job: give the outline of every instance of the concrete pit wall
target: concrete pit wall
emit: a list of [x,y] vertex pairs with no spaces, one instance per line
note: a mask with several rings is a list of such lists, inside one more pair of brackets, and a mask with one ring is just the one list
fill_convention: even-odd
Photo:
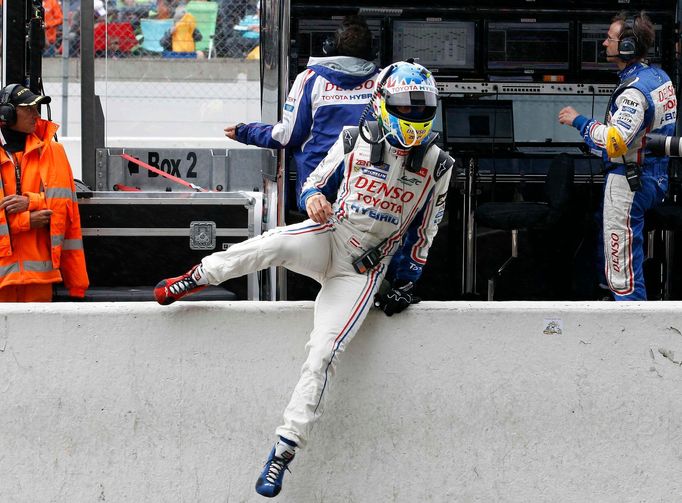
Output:
[[[613,303],[432,303],[424,303],[390,319],[374,311],[341,360],[323,419],[314,430],[309,446],[296,457],[278,502],[487,502],[673,502],[682,499],[682,303],[617,304]],[[273,432],[297,378],[313,314],[311,303],[199,303],[161,307],[147,303],[22,305],[0,304],[0,502],[264,502],[252,488],[273,441]]]

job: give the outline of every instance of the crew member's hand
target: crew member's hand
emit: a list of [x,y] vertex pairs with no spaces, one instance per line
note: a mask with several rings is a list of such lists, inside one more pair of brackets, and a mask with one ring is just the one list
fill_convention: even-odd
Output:
[[30,201],[27,196],[17,195],[10,195],[0,199],[0,210],[4,209],[8,214],[19,213],[28,210]]
[[52,210],[39,210],[30,212],[30,227],[33,229],[49,226],[50,222],[50,218],[53,212]]
[[236,131],[237,125],[228,125],[228,126],[224,128],[224,130],[225,136],[233,140],[237,139],[236,135]]
[[421,299],[413,295],[414,285],[411,281],[396,280],[391,288],[382,294],[376,294],[374,300],[374,306],[384,311],[387,316],[391,316],[396,313],[400,313],[412,304],[420,303]]
[[575,109],[570,106],[565,107],[559,112],[558,119],[560,123],[565,125],[572,126],[574,119],[579,115]]
[[324,195],[320,193],[320,194],[311,195],[306,201],[306,211],[309,217],[315,222],[321,224],[327,222],[329,218],[334,214],[331,205]]

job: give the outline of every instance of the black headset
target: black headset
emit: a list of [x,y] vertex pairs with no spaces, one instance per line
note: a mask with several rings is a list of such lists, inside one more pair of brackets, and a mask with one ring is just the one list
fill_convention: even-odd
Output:
[[324,55],[329,57],[338,55],[338,41],[345,28],[343,25],[338,28],[334,34],[329,34],[324,40],[322,46],[322,51]]
[[11,84],[2,89],[0,93],[0,124],[11,127],[15,124],[17,119],[16,108],[11,102],[11,96],[13,92],[20,84],[14,83],[16,84]]
[[[322,44],[322,51],[325,57],[339,56],[339,43],[342,35],[348,28],[357,27],[365,28],[369,29],[367,25],[356,22],[342,22],[342,23],[333,34],[326,36]],[[369,47],[369,53],[364,56],[364,58],[371,61],[376,58],[376,52],[373,47]]]
[[624,19],[618,44],[618,55],[620,59],[626,62],[635,59],[638,55],[638,38],[636,35],[634,28],[637,15]]

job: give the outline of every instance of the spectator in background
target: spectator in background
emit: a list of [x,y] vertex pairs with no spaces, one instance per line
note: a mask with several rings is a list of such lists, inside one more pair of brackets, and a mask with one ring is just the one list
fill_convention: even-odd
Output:
[[202,39],[202,35],[197,28],[196,21],[193,15],[186,11],[185,5],[180,5],[175,10],[173,18],[174,20],[174,25],[161,40],[161,46],[165,49],[177,53],[195,53],[197,58],[203,57],[203,52],[195,50],[195,42]]
[[95,22],[99,21],[103,21],[107,15],[107,11],[106,6],[103,0],[94,0],[94,14]]
[[107,57],[111,59],[118,59],[127,57],[129,53],[121,49],[121,42],[119,36],[107,36],[107,48],[106,52],[102,55]]
[[255,10],[255,2],[248,4],[242,0],[217,0],[219,4],[216,26],[216,30],[214,36],[214,45],[217,57],[240,57],[232,50],[231,41],[234,37],[234,26],[246,15]]
[[[364,19],[357,16],[346,16],[328,47],[326,57],[311,57],[305,70],[297,76],[292,86],[282,113],[282,119],[275,126],[257,122],[246,124],[228,125],[224,130],[226,136],[241,143],[270,148],[287,148],[288,153],[292,156],[296,171],[296,200],[300,197],[301,188],[310,174],[324,158],[344,126],[357,125],[374,91],[377,68],[372,61],[372,35]],[[306,207],[298,206],[303,213]]]
[[155,19],[171,19],[173,16],[173,8],[168,0],[157,0],[155,10],[151,10],[149,13],[149,17]]
[[[70,25],[68,37],[69,49],[69,57],[76,57],[80,56],[80,51],[81,13],[80,8],[75,9],[77,10],[69,11]],[[102,0],[93,0],[94,16],[94,23],[102,22],[106,22],[107,11],[105,5]]]
[[260,39],[260,1],[256,6],[256,13],[245,15],[234,27],[235,35],[231,38],[229,43],[233,53],[233,57],[246,58],[259,43]]
[[0,302],[51,302],[53,284],[63,281],[71,297],[83,298],[89,283],[86,269],[74,180],[63,146],[53,140],[58,126],[54,123],[40,118],[39,105],[51,102],[49,97],[37,95],[19,84],[11,84],[0,90],[0,139],[3,147],[0,151]]
[[117,21],[119,22],[130,23],[134,30],[139,32],[140,26],[140,19],[149,17],[152,6],[152,2],[138,2],[135,0],[123,0],[118,3],[116,8],[117,12]]
[[44,16],[44,29],[45,41],[44,56],[51,57],[57,55],[59,46],[61,45],[61,28],[63,20],[63,14],[59,0],[43,0]]
[[119,0],[116,5],[116,9],[120,11],[127,9],[139,11],[140,13],[145,14],[148,12],[152,4],[152,0],[145,0],[141,1],[135,0]]

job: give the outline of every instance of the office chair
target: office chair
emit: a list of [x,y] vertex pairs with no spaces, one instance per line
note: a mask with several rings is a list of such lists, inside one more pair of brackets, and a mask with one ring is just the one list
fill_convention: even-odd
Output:
[[527,202],[490,202],[479,205],[475,213],[475,220],[478,225],[494,229],[499,229],[511,231],[511,256],[500,266],[495,275],[488,280],[488,287],[487,298],[494,301],[496,281],[518,257],[518,238],[519,230],[547,231],[557,228],[568,213],[572,193],[575,168],[573,159],[566,154],[560,154],[552,160],[544,184],[545,201]]

